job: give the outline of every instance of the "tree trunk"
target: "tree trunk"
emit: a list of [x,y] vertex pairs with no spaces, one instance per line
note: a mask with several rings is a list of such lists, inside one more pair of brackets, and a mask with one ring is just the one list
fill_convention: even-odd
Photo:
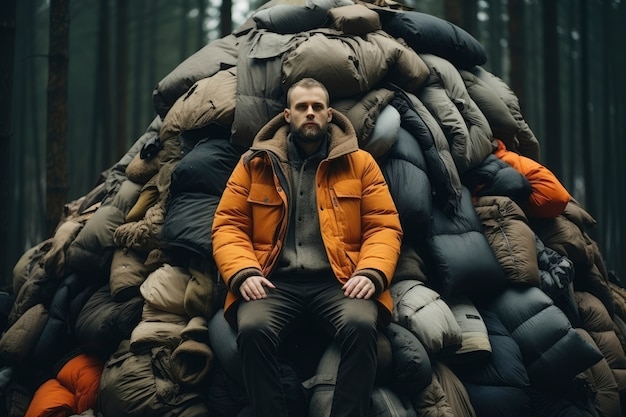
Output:
[[526,73],[525,68],[524,39],[525,39],[524,28],[524,0],[509,0],[508,6],[509,22],[509,49],[510,71],[510,86],[517,96],[519,100],[522,111],[525,107],[525,84],[524,82]]
[[116,130],[115,137],[115,154],[112,159],[116,161],[127,152],[129,144],[127,138],[127,118],[128,74],[128,26],[127,22],[128,16],[128,2],[125,0],[117,0],[116,5],[117,14],[116,23],[116,57],[115,61],[116,65],[116,77],[114,90],[116,94],[115,100],[116,104],[115,109]]
[[197,25],[197,31],[196,35],[197,39],[197,43],[196,50],[201,49],[205,45],[206,41],[204,25],[205,20],[207,11],[206,10],[207,5],[205,0],[197,0],[197,6],[199,10]]
[[232,0],[222,0],[222,4],[220,10],[220,32],[222,37],[223,37],[231,33],[233,29],[232,18]]
[[463,28],[469,33],[475,37],[479,36],[478,35],[477,14],[478,7],[476,0],[464,0],[462,5],[463,19]]
[[[156,1],[150,0],[148,2],[146,11],[147,15],[147,26],[148,32],[146,38],[146,55],[145,55],[147,64],[146,91],[152,92],[157,82],[156,78],[157,62],[156,56],[158,47],[157,42],[157,31],[153,30],[159,20],[157,14],[159,9],[156,6]],[[153,106],[146,107],[146,118],[151,121],[154,117],[154,110]]]
[[142,81],[145,76],[144,56],[144,52],[146,25],[145,13],[146,7],[146,0],[136,0],[134,4],[135,34],[136,32],[133,59],[133,64],[132,99],[132,112],[131,129],[133,138],[138,136],[145,128],[144,109],[147,103],[144,99],[145,92]]
[[102,0],[99,5],[98,18],[99,34],[97,48],[97,63],[96,68],[94,104],[93,132],[91,136],[94,143],[94,147],[92,151],[92,156],[93,166],[98,167],[102,170],[110,166],[109,147],[112,139],[111,126],[111,91],[109,57],[110,34],[109,25],[109,8],[108,1]]
[[542,4],[543,14],[544,54],[544,65],[543,69],[544,77],[544,90],[546,138],[546,165],[560,178],[562,175],[560,150],[561,148],[560,115],[560,87],[558,33],[557,30],[558,21],[557,14],[557,0],[545,0]]
[[581,60],[581,97],[580,104],[582,108],[581,115],[581,122],[583,158],[583,168],[582,170],[584,181],[585,200],[582,202],[590,213],[595,213],[595,208],[591,206],[595,203],[594,173],[592,155],[593,142],[590,137],[591,133],[591,126],[589,118],[591,106],[591,99],[589,81],[590,76],[589,65],[590,61],[589,50],[590,34],[588,24],[589,18],[586,0],[580,2],[581,12]]
[[624,170],[622,166],[623,154],[616,154],[618,143],[623,139],[617,136],[614,111],[617,106],[617,99],[614,93],[616,80],[620,77],[621,73],[615,71],[617,64],[617,55],[610,52],[620,47],[621,39],[614,42],[611,23],[614,10],[612,5],[606,2],[601,6],[602,35],[603,51],[602,76],[602,87],[604,91],[603,107],[601,107],[603,123],[606,129],[602,146],[594,147],[599,150],[599,160],[604,162],[600,170],[602,179],[599,183],[600,195],[596,195],[597,200],[605,203],[595,205],[596,212],[605,222],[605,231],[612,231],[604,234],[603,237],[607,251],[606,255],[610,257],[619,257],[620,253],[614,249],[619,246],[614,245],[615,235],[613,231],[617,229],[618,220],[622,215],[623,206],[619,206],[615,197],[618,193],[613,192],[623,184],[619,179],[620,172]]
[[[12,266],[9,257],[11,253],[8,249],[10,244],[15,244],[10,241],[9,227],[11,216],[11,206],[13,199],[11,193],[12,187],[11,149],[12,128],[11,124],[12,110],[12,96],[16,26],[16,0],[2,0],[0,4],[0,159],[0,204],[0,219],[4,219],[0,223],[0,248],[4,248],[0,253],[0,277],[9,277]],[[0,280],[2,286],[9,283]]]
[[[616,182],[623,185],[626,180],[626,173],[622,167],[623,160],[618,160],[621,156],[626,155],[626,146],[622,138],[626,137],[626,125],[620,115],[626,114],[626,106],[623,99],[617,99],[617,106],[614,117],[617,117],[618,127],[616,134],[616,149],[613,150],[616,157],[620,174]],[[616,255],[612,258],[613,267],[618,271],[618,276],[620,275],[620,271],[625,274],[621,277],[626,279],[626,261],[623,255],[624,242],[626,239],[626,222],[622,213],[616,216],[618,220],[615,229],[615,246],[612,252]],[[614,22],[620,22],[620,24],[615,32],[615,38],[620,40],[626,38],[626,29],[622,23],[626,17],[626,5],[622,2],[617,5],[617,12],[615,15]],[[623,97],[626,93],[626,82],[622,77],[618,77],[614,94],[619,98]],[[615,209],[621,211],[621,208],[626,207],[626,195],[622,192],[612,193],[616,196]],[[617,54],[617,72],[623,74],[626,69],[626,57],[622,54]]]
[[48,99],[47,144],[46,218],[46,227],[48,236],[53,235],[55,229],[59,222],[63,208],[67,200],[68,182],[67,149],[67,90],[68,68],[69,20],[69,0],[50,0],[49,56],[49,69],[47,95]]
[[189,11],[190,7],[189,0],[182,0],[181,8],[180,31],[180,51],[179,61],[182,62],[188,57],[189,53],[188,47],[189,45]]
[[[17,181],[19,193],[16,197],[16,203],[13,208],[15,214],[19,213],[16,223],[12,230],[12,236],[19,236],[19,249],[27,247],[43,239],[43,235],[46,231],[46,217],[45,201],[46,195],[43,169],[45,165],[45,133],[42,128],[41,114],[45,119],[45,102],[41,99],[46,97],[41,93],[40,84],[41,67],[48,67],[40,64],[40,58],[33,59],[38,48],[37,37],[37,31],[28,31],[18,46],[23,52],[22,58],[26,57],[23,71],[16,72],[15,76],[18,80],[16,91],[20,91],[17,102],[19,139],[13,142],[14,149],[12,154],[22,156],[15,159],[18,165],[14,171],[18,177]],[[40,27],[43,23],[37,16],[34,0],[26,0],[26,11],[20,11],[26,15],[21,18],[18,10],[18,24],[30,28]]]
[[464,27],[463,16],[463,7],[460,0],[445,0],[444,6],[446,15],[445,18],[450,22],[460,27]]
[[489,12],[490,16],[488,21],[489,35],[490,39],[488,44],[487,51],[489,59],[489,64],[493,73],[501,75],[506,80],[503,67],[503,55],[502,41],[505,35],[503,25],[502,16],[503,12],[502,7],[501,0],[490,1]]
[[[45,103],[37,88],[40,84],[38,80],[38,66],[36,61],[29,60],[26,80],[27,84],[28,98],[30,105],[25,122],[30,127],[31,135],[30,145],[25,146],[27,154],[31,155],[23,173],[30,183],[23,198],[19,213],[30,212],[32,217],[40,220],[39,225],[32,221],[29,229],[28,238],[30,242],[36,242],[42,238],[42,234],[46,232],[46,190],[42,180],[46,173],[42,170],[46,163],[46,136],[41,126],[45,121],[47,114],[43,114]],[[37,51],[39,43],[35,37],[36,33],[30,33],[28,37],[28,50],[31,55]],[[34,9],[29,16],[29,23],[34,27],[40,22]],[[36,0],[29,0],[30,5],[34,7]],[[45,119],[40,125],[40,116]],[[33,197],[27,197],[29,193]]]

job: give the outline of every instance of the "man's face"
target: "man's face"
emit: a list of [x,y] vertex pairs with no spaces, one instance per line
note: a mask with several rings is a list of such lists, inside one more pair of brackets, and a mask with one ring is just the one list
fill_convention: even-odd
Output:
[[318,87],[308,88],[298,86],[291,91],[290,102],[290,107],[284,110],[284,115],[285,119],[291,126],[291,132],[296,139],[308,143],[318,142],[326,136],[328,129],[328,124],[332,119],[332,110],[326,103],[326,96],[323,89]]

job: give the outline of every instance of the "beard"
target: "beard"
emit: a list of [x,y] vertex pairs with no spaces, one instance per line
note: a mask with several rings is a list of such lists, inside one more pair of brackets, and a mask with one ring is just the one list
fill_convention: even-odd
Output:
[[318,143],[325,139],[328,135],[328,126],[324,126],[318,129],[308,128],[294,128],[293,125],[290,132],[294,141],[301,143]]

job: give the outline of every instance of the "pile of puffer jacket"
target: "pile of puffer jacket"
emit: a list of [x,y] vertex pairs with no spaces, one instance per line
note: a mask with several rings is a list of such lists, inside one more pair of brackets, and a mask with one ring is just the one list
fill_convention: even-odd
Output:
[[[539,160],[539,143],[524,119],[515,93],[499,77],[483,69],[487,57],[481,44],[464,30],[440,18],[407,9],[399,3],[382,0],[376,2],[272,0],[254,13],[239,29],[195,52],[158,83],[152,97],[157,116],[121,159],[103,173],[92,191],[66,205],[55,235],[26,251],[14,266],[12,288],[0,294],[0,414],[8,416],[199,417],[241,417],[253,415],[244,391],[234,330],[225,322],[222,307],[226,292],[212,260],[211,219],[231,171],[259,129],[285,107],[285,90],[300,77],[315,77],[329,87],[332,107],[352,121],[361,145],[377,159],[400,214],[405,239],[390,291],[395,305],[391,324],[379,333],[376,385],[371,397],[371,416],[483,417],[621,416],[626,407],[626,290],[619,277],[607,270],[598,246],[588,233],[596,222]],[[279,363],[290,416],[329,417],[339,357],[333,342],[312,321],[296,328],[281,347]]]

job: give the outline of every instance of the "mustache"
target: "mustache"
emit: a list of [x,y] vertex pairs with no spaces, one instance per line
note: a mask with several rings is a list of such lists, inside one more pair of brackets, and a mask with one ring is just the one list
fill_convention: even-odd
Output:
[[290,132],[294,140],[301,142],[307,142],[311,143],[318,142],[324,139],[328,136],[328,127],[319,128],[316,132],[311,132],[311,129],[306,129],[307,131],[301,128],[296,128],[292,126]]

